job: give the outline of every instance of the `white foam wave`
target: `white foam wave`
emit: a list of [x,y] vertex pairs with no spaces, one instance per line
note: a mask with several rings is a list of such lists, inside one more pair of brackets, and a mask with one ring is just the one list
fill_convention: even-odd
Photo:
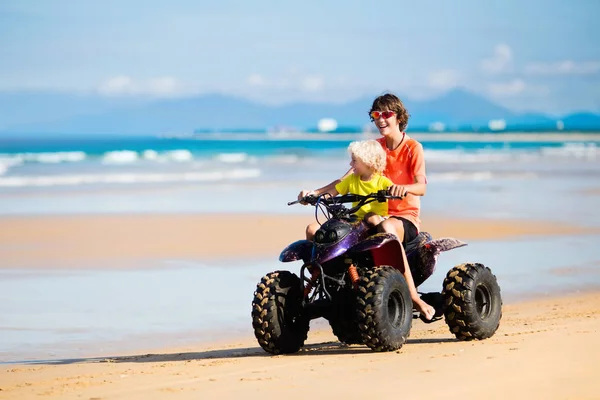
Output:
[[[158,152],[154,150],[150,149],[140,153],[130,150],[119,150],[106,152],[99,157],[102,164],[128,164],[137,162],[141,159],[160,162],[188,162],[193,160],[193,155],[188,149],[182,149]],[[82,151],[68,151],[66,152],[16,153],[12,154],[6,153],[0,153],[0,170],[5,172],[10,167],[27,163],[57,164],[58,163],[76,163],[90,158],[90,156]]]
[[484,171],[480,171],[476,172],[454,172],[434,173],[428,174],[428,182],[443,182],[466,181],[487,181],[499,179],[534,179],[538,177],[537,174],[531,172],[515,173]]
[[249,158],[247,153],[240,152],[242,153],[221,153],[215,156],[215,159],[221,162],[226,163],[240,163],[245,161]]
[[161,163],[174,162],[186,162],[193,161],[194,158],[192,153],[188,150],[183,149],[181,150],[175,150],[167,151],[160,153],[154,150],[149,149],[144,151],[141,155],[144,160],[156,161]]
[[301,157],[295,154],[290,154],[286,155],[280,155],[272,156],[268,157],[268,161],[273,163],[280,164],[294,164],[299,162],[302,161]]
[[26,162],[43,163],[77,162],[82,161],[86,158],[86,153],[81,151],[74,151],[70,152],[57,152],[25,153],[5,154],[7,153],[0,154],[0,162],[6,165],[18,165]]
[[29,177],[21,176],[13,176],[0,178],[0,187],[59,186],[69,186],[91,184],[117,184],[148,183],[191,182],[217,182],[222,181],[257,178],[261,175],[260,169],[238,169],[227,171],[193,172],[173,173],[125,173],[103,174],[92,174],[41,176],[33,176]]
[[165,157],[170,160],[172,160],[178,162],[185,162],[193,160],[193,156],[191,152],[188,150],[172,150],[174,151],[169,151],[165,153]]
[[2,175],[6,173],[10,167],[22,164],[23,161],[21,159],[12,157],[4,157],[0,156],[0,175]]
[[142,157],[147,160],[157,160],[158,158],[158,152],[154,150],[146,150],[142,153]]
[[470,151],[462,149],[442,150],[425,150],[424,152],[426,161],[433,163],[500,163],[514,161],[527,161],[548,158],[556,158],[595,159],[600,157],[600,147],[595,143],[576,142],[572,143],[566,143],[559,147],[540,147],[528,149],[516,149],[507,147],[500,149],[479,149],[474,151]]
[[105,153],[102,158],[102,164],[120,164],[131,163],[136,162],[139,158],[138,152],[127,150],[122,150],[120,151],[113,151]]
[[597,146],[596,143],[567,143],[562,146],[557,148],[542,148],[541,153],[546,156],[563,157],[574,157],[579,159],[583,158],[594,159],[600,156],[600,147]]
[[510,160],[514,155],[506,151],[492,151],[492,150],[472,152],[468,152],[460,150],[425,150],[424,154],[426,162],[441,163],[477,163],[500,162],[504,162]]

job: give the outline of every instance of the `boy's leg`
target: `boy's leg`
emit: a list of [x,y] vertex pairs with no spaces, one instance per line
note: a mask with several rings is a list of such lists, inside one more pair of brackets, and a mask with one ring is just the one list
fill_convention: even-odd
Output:
[[369,212],[363,218],[366,223],[370,226],[376,226],[380,224],[384,219],[379,215],[375,213],[371,212]]
[[320,225],[318,222],[314,222],[310,224],[306,227],[305,235],[306,233],[306,239],[312,241],[316,232],[320,227]]
[[434,308],[421,299],[417,291],[407,259],[403,244],[402,243],[404,236],[404,226],[402,221],[398,219],[390,217],[384,221],[378,227],[385,232],[394,234],[399,238],[404,268],[404,272],[403,274],[407,282],[413,303],[419,312],[423,314],[427,320],[431,320],[435,313]]

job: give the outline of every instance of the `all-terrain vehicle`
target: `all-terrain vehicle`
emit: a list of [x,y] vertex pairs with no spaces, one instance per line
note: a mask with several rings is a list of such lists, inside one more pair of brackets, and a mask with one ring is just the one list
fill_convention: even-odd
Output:
[[[310,320],[322,317],[328,320],[334,334],[344,344],[363,344],[375,351],[391,351],[399,349],[408,339],[413,319],[419,317],[413,306],[408,286],[404,277],[400,243],[394,234],[379,233],[353,214],[362,206],[373,201],[383,202],[393,198],[384,190],[364,196],[350,194],[339,196],[308,196],[301,201],[314,206],[317,222],[320,211],[326,218],[316,233],[313,241],[299,240],[284,248],[279,258],[281,262],[303,261],[299,274],[281,270],[268,273],[258,283],[252,304],[252,323],[258,343],[268,354],[296,353],[304,344],[308,334]],[[436,309],[435,321],[443,316],[450,330],[459,340],[487,339],[497,331],[502,313],[502,300],[497,280],[488,267],[478,263],[465,263],[451,268],[443,281],[441,292],[420,294],[422,298]],[[421,232],[405,249],[415,285],[419,286],[434,273],[438,256],[441,252],[464,246],[464,242],[451,238],[434,239],[426,232]],[[348,208],[343,204],[355,202],[355,207]]]

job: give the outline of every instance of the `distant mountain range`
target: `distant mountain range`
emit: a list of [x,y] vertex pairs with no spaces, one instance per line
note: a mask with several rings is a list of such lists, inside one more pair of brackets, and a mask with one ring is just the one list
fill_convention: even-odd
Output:
[[[277,106],[267,105],[232,96],[213,94],[184,98],[155,100],[138,98],[113,98],[96,95],[81,95],[57,93],[22,92],[18,93],[0,93],[0,134],[50,134],[54,133],[103,134],[181,134],[212,131],[263,131],[275,129],[316,130],[318,121],[324,118],[332,118],[338,122],[338,131],[359,131],[369,124],[368,112],[374,95],[342,104],[312,103],[296,103]],[[600,130],[600,114],[585,112],[561,116],[557,118],[538,113],[518,113],[496,104],[480,96],[461,89],[454,89],[437,98],[423,101],[406,100],[405,104],[410,113],[409,130],[489,130],[491,120],[505,121],[495,126],[502,129],[554,130],[558,127],[567,130]]]

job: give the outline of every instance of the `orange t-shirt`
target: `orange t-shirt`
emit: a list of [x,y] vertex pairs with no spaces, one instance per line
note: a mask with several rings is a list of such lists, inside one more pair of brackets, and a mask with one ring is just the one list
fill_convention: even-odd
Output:
[[[404,133],[404,138],[401,144],[394,150],[389,150],[386,145],[385,136],[377,139],[386,152],[386,166],[383,175],[389,178],[394,184],[401,185],[406,185],[415,183],[415,176],[422,176],[426,179],[426,173],[423,148],[421,144]],[[402,200],[388,200],[388,211],[390,216],[396,216],[405,218],[413,223],[418,230],[420,230],[420,196],[409,194]]]

